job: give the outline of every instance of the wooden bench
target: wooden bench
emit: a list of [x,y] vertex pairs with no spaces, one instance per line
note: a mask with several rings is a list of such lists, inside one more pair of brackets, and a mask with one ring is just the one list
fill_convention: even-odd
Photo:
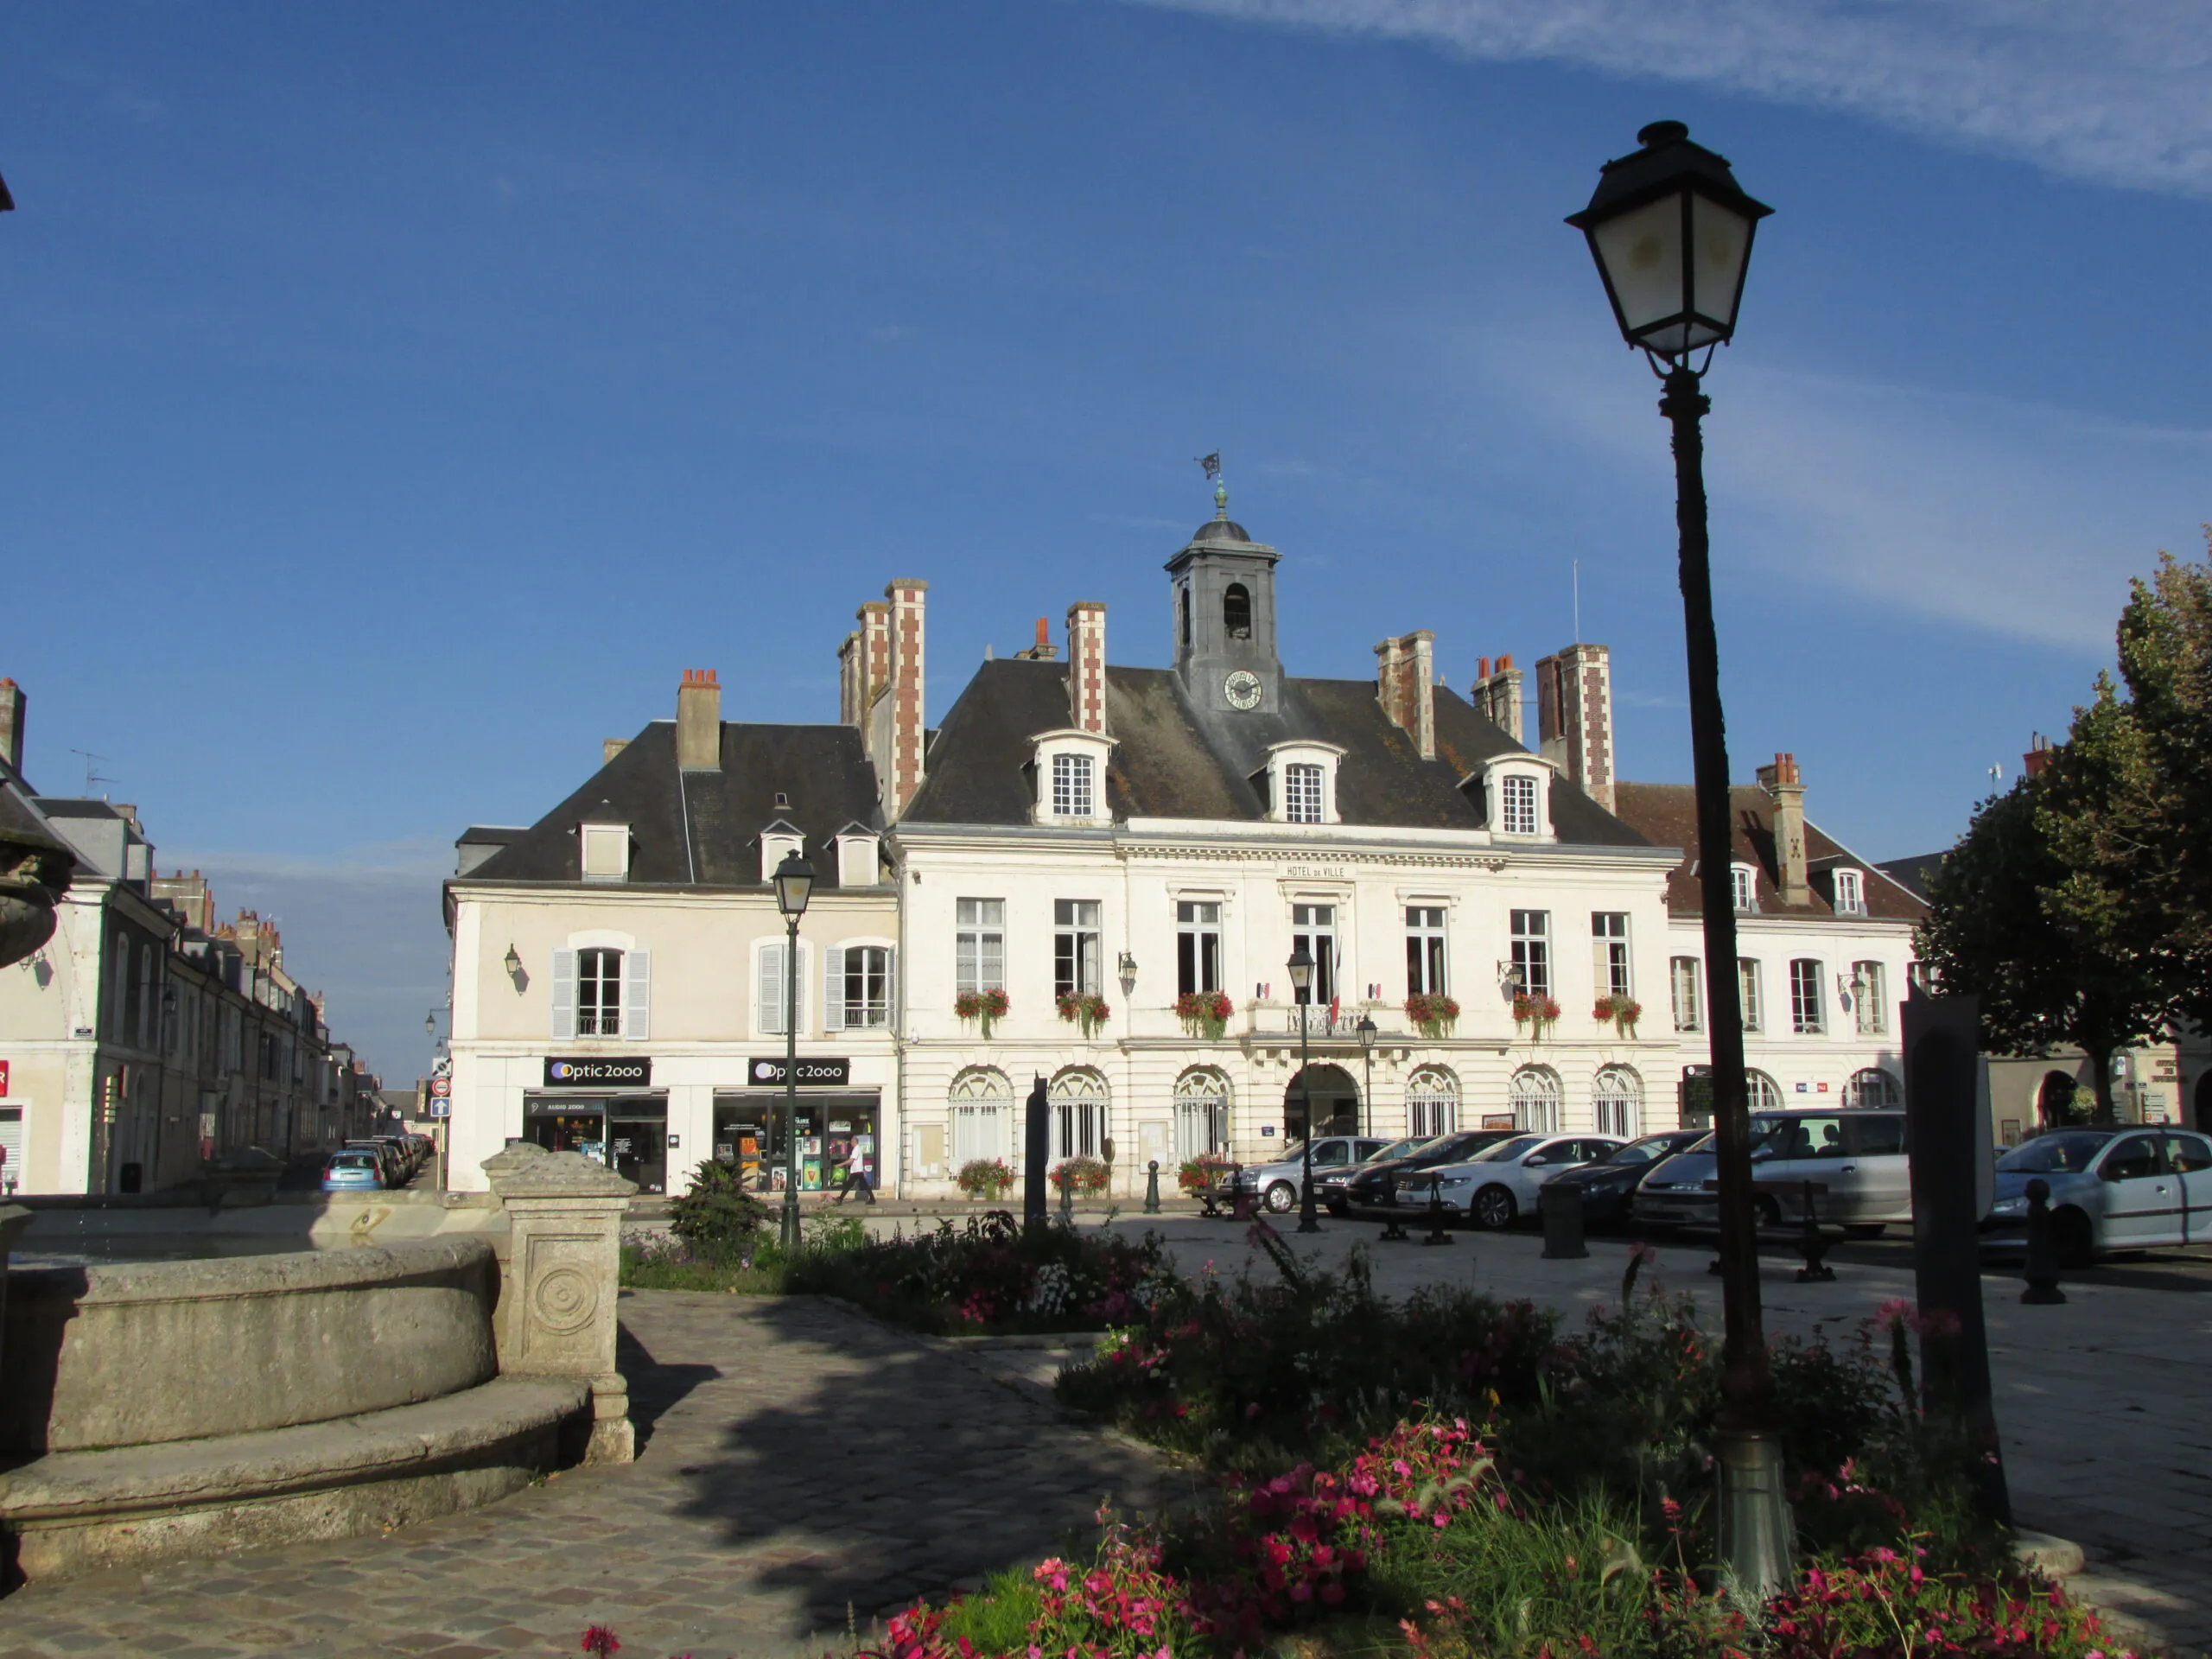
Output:
[[[1795,1274],[1798,1282],[1832,1282],[1837,1275],[1826,1262],[1827,1252],[1846,1235],[1841,1224],[1820,1220],[1817,1202],[1829,1192],[1826,1183],[1812,1181],[1754,1181],[1751,1191],[1778,1200],[1786,1197],[1798,1199],[1803,1206],[1802,1220],[1796,1225],[1760,1226],[1755,1230],[1758,1243],[1784,1245],[1795,1249],[1805,1263]],[[1707,1270],[1717,1277],[1722,1269],[1717,1256]],[[1705,1190],[1718,1192],[1719,1182],[1715,1179],[1702,1183]]]

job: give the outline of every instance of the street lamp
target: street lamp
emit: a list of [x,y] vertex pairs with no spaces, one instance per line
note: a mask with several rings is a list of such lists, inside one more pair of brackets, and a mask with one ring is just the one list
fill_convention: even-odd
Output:
[[1319,1233],[1313,1177],[1312,1148],[1314,1129],[1311,1096],[1310,1060],[1308,1046],[1310,995],[1316,961],[1303,943],[1296,945],[1286,965],[1294,989],[1294,1002],[1298,1007],[1301,1065],[1300,1078],[1304,1110],[1304,1128],[1300,1224],[1296,1230],[1300,1233]]
[[786,921],[787,937],[785,957],[786,1096],[785,1194],[782,1214],[782,1242],[786,1252],[797,1250],[800,1241],[798,1130],[796,1084],[796,1035],[798,977],[798,924],[807,907],[816,873],[796,849],[782,859],[772,876],[778,906]]
[[[1644,352],[1664,388],[1658,409],[1671,422],[1676,467],[1680,587],[1683,596],[1716,1146],[1719,1248],[1725,1316],[1721,1413],[1714,1446],[1719,1473],[1721,1558],[1740,1593],[1764,1598],[1789,1580],[1792,1535],[1774,1417],[1759,1290],[1732,871],[1729,779],[1713,607],[1700,422],[1710,405],[1700,385],[1714,347],[1732,338],[1756,225],[1772,210],[1744,194],[1723,157],[1689,141],[1685,124],[1662,120],[1641,130],[1638,152],[1605,163],[1590,205],[1567,221],[1585,232],[1624,339]],[[1694,369],[1689,358],[1702,348],[1705,362]]]
[[1378,1033],[1378,1028],[1369,1015],[1363,1013],[1355,1029],[1362,1049],[1364,1074],[1364,1091],[1363,1100],[1363,1133],[1372,1135],[1374,1120],[1372,1109],[1372,1050]]

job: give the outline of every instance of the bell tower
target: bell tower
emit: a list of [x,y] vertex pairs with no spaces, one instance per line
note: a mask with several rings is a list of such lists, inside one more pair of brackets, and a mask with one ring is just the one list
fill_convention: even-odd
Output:
[[1280,712],[1281,668],[1277,653],[1274,568],[1281,556],[1273,547],[1254,542],[1243,526],[1228,518],[1226,484],[1216,484],[1217,512],[1165,566],[1171,576],[1175,669],[1190,698],[1198,708],[1226,713]]

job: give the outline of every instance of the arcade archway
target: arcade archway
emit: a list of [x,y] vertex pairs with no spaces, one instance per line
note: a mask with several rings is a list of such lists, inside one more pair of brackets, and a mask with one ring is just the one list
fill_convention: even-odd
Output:
[[1359,1132],[1359,1091],[1351,1075],[1340,1066],[1317,1063],[1292,1076],[1284,1096],[1283,1133],[1287,1145],[1296,1145],[1306,1137],[1306,1093],[1310,1090],[1314,1122],[1319,1135],[1352,1135]]

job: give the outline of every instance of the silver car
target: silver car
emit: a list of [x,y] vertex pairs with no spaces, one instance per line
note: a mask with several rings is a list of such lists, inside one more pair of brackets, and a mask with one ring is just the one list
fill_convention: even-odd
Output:
[[[1302,1146],[1294,1154],[1276,1161],[1244,1166],[1234,1179],[1234,1191],[1255,1194],[1268,1211],[1284,1214],[1298,1205],[1305,1166]],[[1345,1171],[1383,1147],[1388,1143],[1379,1137],[1321,1136],[1312,1143],[1317,1203],[1322,1202],[1322,1174],[1327,1171]]]
[[[1783,1189],[1757,1193],[1754,1202],[1762,1227],[1802,1219],[1799,1183],[1815,1183],[1816,1216],[1861,1236],[1878,1235],[1888,1224],[1910,1222],[1912,1212],[1904,1114],[1898,1109],[1827,1109],[1763,1111],[1751,1117],[1751,1159],[1754,1180]],[[1707,1185],[1715,1179],[1716,1160],[1710,1139],[1654,1168],[1637,1191],[1630,1212],[1637,1223],[1659,1226],[1712,1226],[1718,1217],[1717,1194]]]
[[2048,1185],[2053,1242],[2062,1266],[2077,1267],[2111,1251],[2212,1242],[2212,1141],[2201,1134],[2156,1126],[2138,1129],[2098,1128],[2055,1130],[2037,1136],[2006,1153],[1996,1166],[1996,1198],[1983,1224],[1986,1249],[2024,1249],[2028,1181],[2040,1179]]
[[1566,1169],[1607,1158],[1624,1142],[1616,1138],[1592,1135],[1523,1135],[1490,1147],[1469,1161],[1414,1172],[1397,1187],[1396,1199],[1401,1207],[1428,1204],[1433,1186],[1440,1201],[1486,1230],[1502,1229],[1537,1207],[1537,1191],[1545,1181]]

